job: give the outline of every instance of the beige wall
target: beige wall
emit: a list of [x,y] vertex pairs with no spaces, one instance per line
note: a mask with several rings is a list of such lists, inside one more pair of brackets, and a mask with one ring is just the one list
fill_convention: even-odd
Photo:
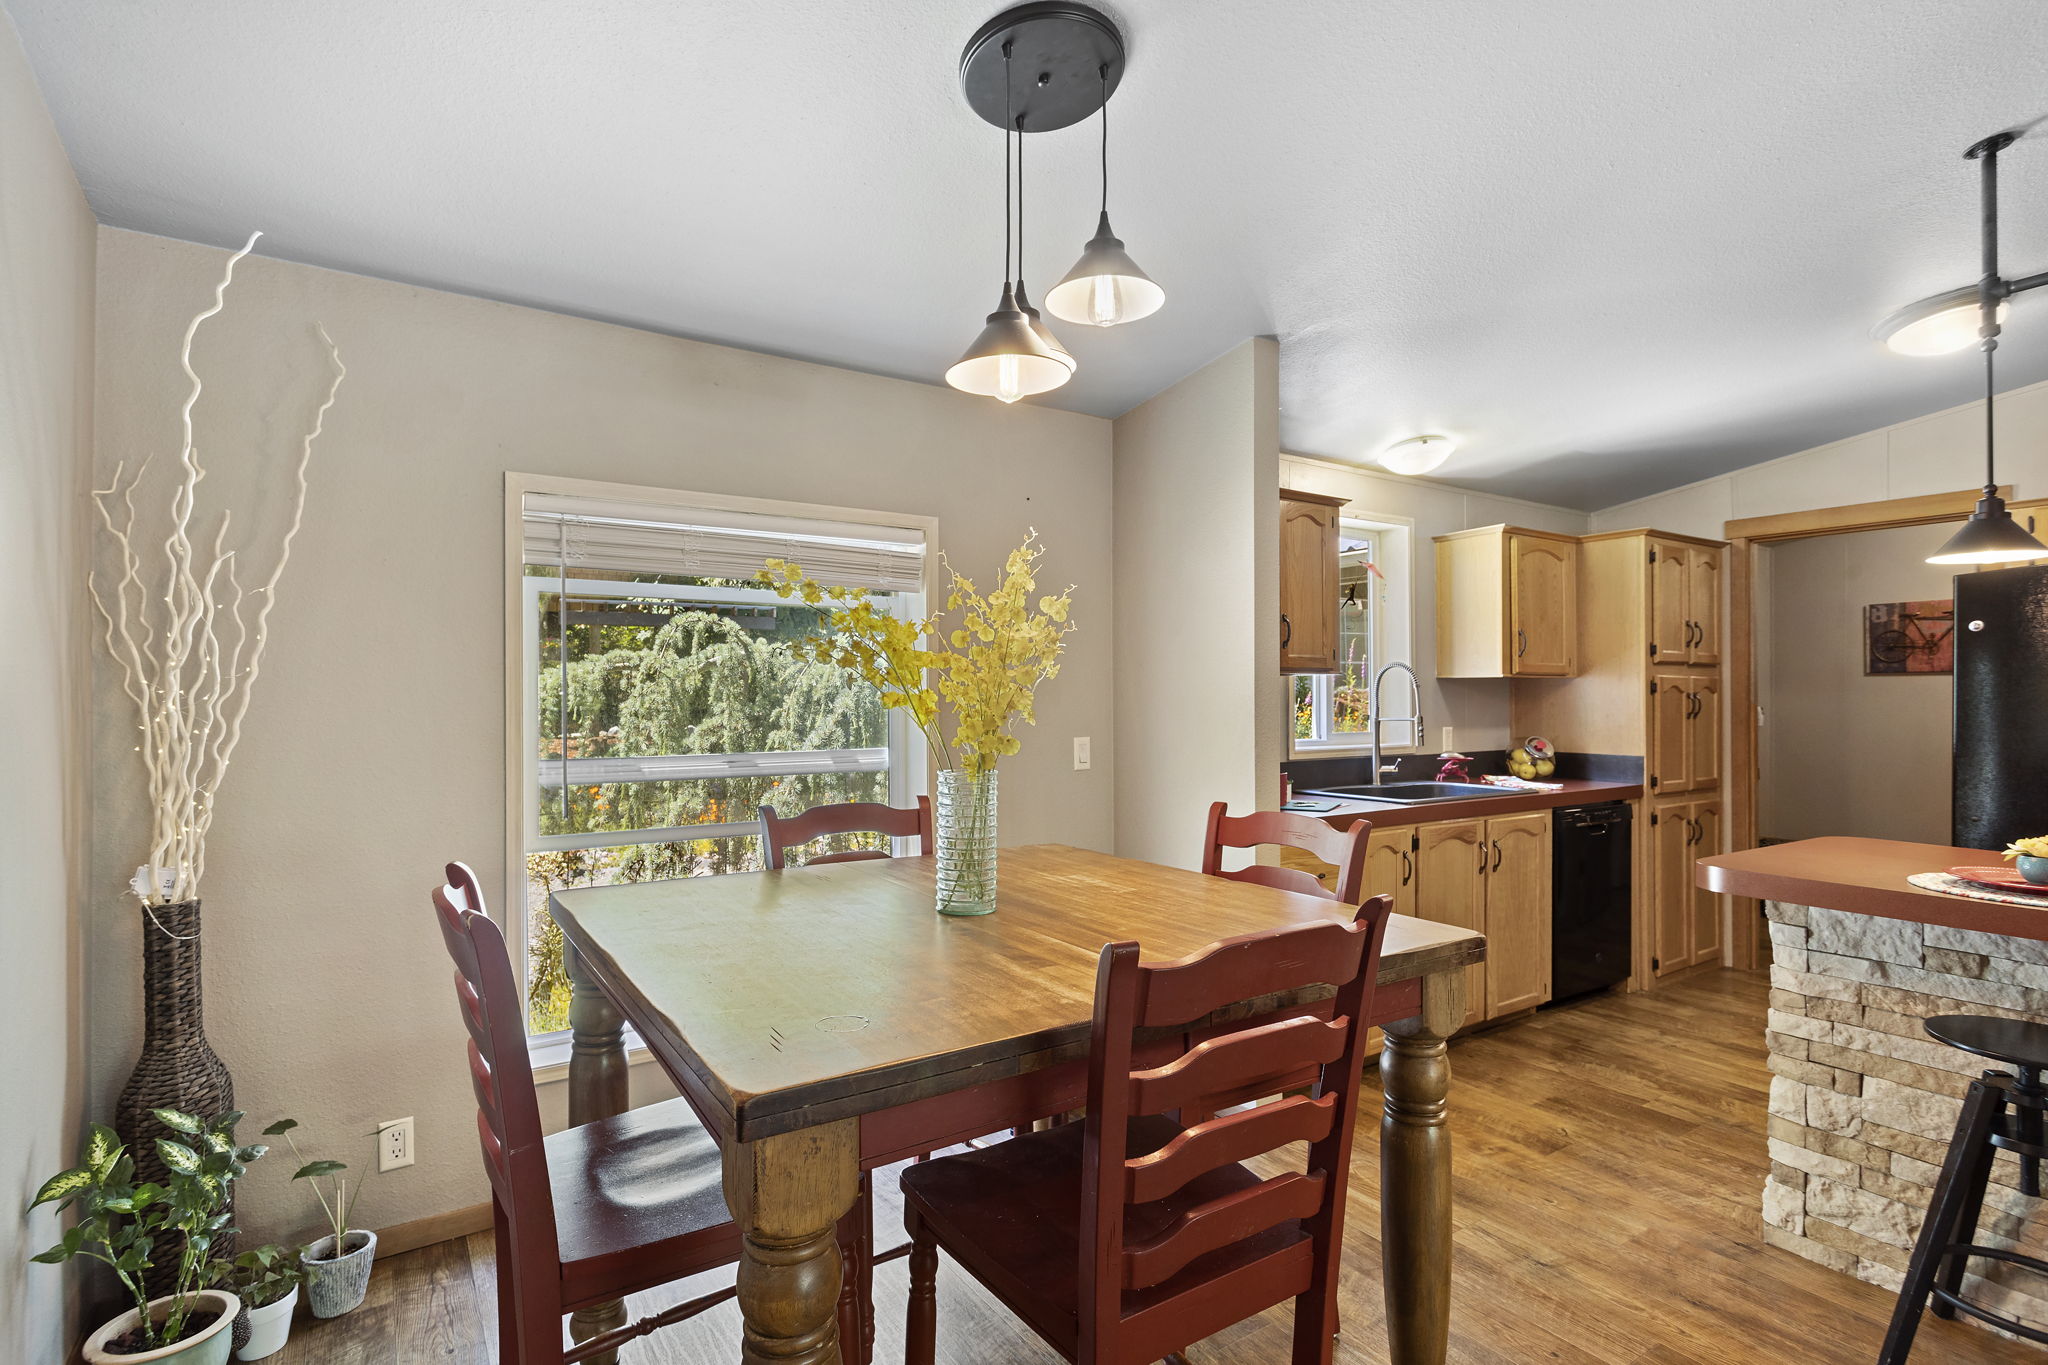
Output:
[[1143,404],[1115,422],[1116,707],[1117,733],[1116,835],[1119,854],[1180,866],[1197,866],[1208,804],[1221,799],[1240,812],[1276,801],[1284,706],[1278,671],[1277,345],[1256,337]]
[[[1004,839],[1111,846],[1112,720],[1111,424],[1100,419],[987,399],[253,257],[194,352],[209,387],[196,416],[214,470],[203,489],[256,515],[276,512],[293,440],[316,397],[321,361],[311,324],[325,321],[351,370],[315,459],[306,526],[281,590],[268,659],[218,811],[205,888],[209,1029],[255,1125],[293,1114],[318,1150],[371,1170],[376,1121],[416,1116],[419,1164],[370,1179],[357,1221],[380,1227],[471,1204],[485,1198],[459,1027],[425,895],[449,857],[469,859],[504,904],[503,474],[510,470],[928,515],[962,571],[986,573],[1034,525],[1048,545],[1047,578],[1077,584],[1073,652],[1040,701],[1038,728],[1004,770]],[[107,228],[100,236],[97,458],[102,466],[172,439],[178,398],[177,335],[215,280],[224,252]],[[97,828],[92,887],[101,1026],[94,1036],[93,1095],[106,1108],[132,1060],[135,1043],[135,912],[120,887],[138,859],[135,774],[111,677],[96,677]],[[274,1162],[251,1179],[244,1220],[260,1236],[308,1228],[307,1204]],[[1071,737],[1094,738],[1094,770],[1071,771]]]
[[21,1215],[42,1180],[71,1163],[83,1105],[85,1029],[81,920],[87,827],[85,739],[86,607],[82,580],[86,532],[84,494],[90,465],[94,225],[11,26],[0,11],[0,322],[0,582],[0,634],[8,661],[0,671],[0,744],[7,780],[0,787],[0,998],[17,1033],[0,1060],[0,1354],[0,1361],[63,1360],[75,1330],[75,1282],[69,1272],[27,1262],[58,1237],[58,1218],[48,1209]]
[[[1462,752],[1509,747],[1522,739],[1509,734],[1508,681],[1487,679],[1440,679],[1435,676],[1435,558],[1432,537],[1473,527],[1504,523],[1570,534],[1584,534],[1590,527],[1587,513],[1473,492],[1426,480],[1378,473],[1357,466],[1287,454],[1280,461],[1280,481],[1283,487],[1347,498],[1343,516],[1408,524],[1409,581],[1390,592],[1389,619],[1405,618],[1411,647],[1393,651],[1378,661],[1382,667],[1399,659],[1412,664],[1420,677],[1426,732],[1425,752],[1440,752],[1443,726],[1453,726],[1455,743]],[[1385,692],[1389,714],[1402,714],[1407,707],[1401,679],[1389,678]],[[1390,726],[1382,736],[1384,749],[1405,749],[1405,727]]]
[[1945,675],[1864,676],[1864,607],[1873,603],[1947,598],[1953,596],[1953,570],[1923,562],[1953,530],[1940,524],[1782,542],[1760,550],[1758,645],[1760,726],[1759,835],[1790,839],[1850,835],[1946,845],[1950,831],[1952,677]]

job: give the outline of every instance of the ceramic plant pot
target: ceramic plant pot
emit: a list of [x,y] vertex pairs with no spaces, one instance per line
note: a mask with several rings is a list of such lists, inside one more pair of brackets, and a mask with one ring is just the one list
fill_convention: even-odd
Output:
[[[216,1312],[216,1318],[202,1330],[174,1344],[137,1353],[117,1354],[107,1348],[140,1325],[139,1311],[132,1309],[104,1325],[87,1339],[81,1354],[86,1365],[151,1365],[155,1362],[174,1362],[178,1365],[226,1365],[231,1347],[233,1326],[241,1307],[234,1294],[207,1289],[196,1294],[196,1313]],[[161,1321],[172,1305],[173,1295],[151,1300],[149,1308],[151,1321]]]
[[282,1349],[289,1337],[294,1311],[299,1300],[300,1288],[295,1284],[285,1296],[268,1304],[245,1309],[243,1315],[249,1326],[247,1342],[236,1349],[234,1358],[239,1361],[260,1360]]
[[2044,885],[2048,885],[2048,857],[2023,856],[2016,857],[2017,869],[2023,878],[2030,883]]
[[305,1288],[308,1304],[314,1316],[322,1319],[340,1316],[358,1307],[365,1297],[377,1243],[375,1233],[354,1228],[347,1233],[344,1254],[334,1257],[334,1237],[330,1235],[317,1240],[301,1253],[301,1264],[306,1273]]

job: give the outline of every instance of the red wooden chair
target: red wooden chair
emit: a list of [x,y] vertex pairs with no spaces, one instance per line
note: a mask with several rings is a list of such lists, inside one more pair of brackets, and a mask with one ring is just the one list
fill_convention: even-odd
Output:
[[719,1148],[681,1099],[654,1105],[543,1137],[532,1078],[522,1003],[501,932],[485,913],[475,876],[466,866],[453,862],[432,897],[445,944],[456,965],[455,990],[470,1037],[468,1056],[478,1107],[478,1129],[493,1196],[501,1360],[509,1365],[564,1365],[616,1348],[621,1343],[690,1317],[735,1295],[729,1287],[564,1349],[561,1320],[567,1314],[737,1261],[741,1237],[723,1202]]
[[[906,1365],[934,1365],[937,1253],[940,1247],[1075,1365],[1151,1365],[1230,1325],[1289,1299],[1294,1299],[1293,1364],[1324,1365],[1331,1360],[1347,1183],[1366,1029],[1391,900],[1371,900],[1348,926],[1333,921],[1230,938],[1178,963],[1141,965],[1137,943],[1108,944],[1098,966],[1086,1121],[911,1167],[901,1177],[912,1249]],[[1325,1020],[1306,1008],[1213,1031],[1166,1065],[1132,1068],[1139,1030],[1183,1029],[1226,1005],[1315,983],[1335,984],[1334,1013]],[[1314,1096],[1294,1095],[1184,1128],[1166,1115],[1219,1090],[1264,1086],[1310,1066],[1320,1069]],[[1308,1142],[1305,1169],[1262,1179],[1240,1162],[1298,1141]]]
[[[796,817],[782,818],[769,805],[760,808],[763,866],[772,871],[786,867],[784,850],[825,836],[852,833],[873,833],[902,838],[919,837],[921,854],[934,853],[933,825],[930,798],[920,795],[914,808],[897,808],[878,803],[852,802],[812,807]],[[887,858],[892,855],[883,850],[856,850],[823,854],[807,858],[806,866]]]
[[[1242,817],[1228,816],[1224,801],[1210,806],[1201,869],[1206,874],[1336,899],[1348,905],[1360,904],[1364,887],[1364,865],[1371,824],[1363,819],[1341,832],[1316,817],[1292,813],[1259,811]],[[1304,870],[1256,864],[1240,870],[1226,871],[1221,866],[1224,848],[1249,848],[1272,844],[1304,851],[1338,868],[1334,891]]]

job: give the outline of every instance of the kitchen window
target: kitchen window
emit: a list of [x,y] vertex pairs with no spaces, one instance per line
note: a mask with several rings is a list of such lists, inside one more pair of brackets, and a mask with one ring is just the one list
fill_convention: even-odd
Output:
[[1406,583],[1393,583],[1393,577],[1406,578],[1404,554],[1409,535],[1408,528],[1347,518],[1340,521],[1337,620],[1338,670],[1333,674],[1298,675],[1293,678],[1292,744],[1296,753],[1360,750],[1370,747],[1370,685],[1375,670],[1406,655]]
[[[572,493],[517,492],[516,768],[518,924],[507,924],[507,937],[523,952],[529,1031],[540,1039],[567,1029],[568,990],[560,933],[547,914],[549,893],[569,887],[759,870],[758,809],[767,803],[790,815],[819,804],[861,800],[906,805],[923,787],[901,713],[885,711],[874,690],[835,667],[798,657],[792,644],[822,627],[825,608],[780,598],[754,580],[767,557],[792,559],[822,583],[863,588],[885,611],[917,614],[923,605],[926,528],[783,514]],[[834,852],[888,841],[854,834],[822,845]]]

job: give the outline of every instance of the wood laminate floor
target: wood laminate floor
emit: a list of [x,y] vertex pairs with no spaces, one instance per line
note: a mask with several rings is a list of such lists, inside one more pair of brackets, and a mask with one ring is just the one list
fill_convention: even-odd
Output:
[[[1758,1229],[1765,1156],[1764,978],[1716,971],[1650,994],[1605,997],[1555,1010],[1453,1045],[1456,1224],[1452,1365],[1664,1365],[1755,1362],[1862,1365],[1874,1359],[1893,1301],[1889,1294],[1763,1244]],[[491,1238],[485,1233],[380,1262],[364,1307],[331,1323],[303,1320],[274,1365],[486,1365],[497,1360]],[[1362,1120],[1356,1152],[1338,1362],[1385,1361],[1377,1236],[1377,1114]],[[1059,1358],[949,1265],[940,1283],[940,1360],[955,1365],[1052,1365]],[[621,1365],[728,1365],[738,1356],[738,1311],[730,1303],[626,1348]],[[2034,1348],[1929,1316],[1914,1357],[1931,1365],[1990,1365],[2045,1358]],[[1287,1359],[1288,1312],[1284,1307],[1191,1349],[1191,1365],[1267,1365]],[[898,1260],[877,1271],[878,1362],[900,1361],[906,1266]],[[878,1176],[878,1239],[885,1246],[901,1240],[892,1179]],[[716,1286],[729,1270],[634,1300],[635,1315]]]

